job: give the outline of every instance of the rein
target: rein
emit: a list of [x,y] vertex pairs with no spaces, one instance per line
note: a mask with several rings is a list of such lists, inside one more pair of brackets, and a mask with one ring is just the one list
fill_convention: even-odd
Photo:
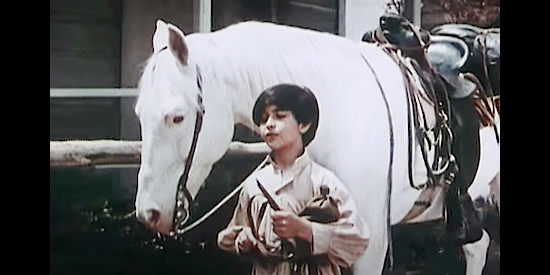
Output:
[[394,141],[393,122],[390,109],[389,104],[387,99],[383,88],[377,75],[376,74],[374,69],[370,63],[365,56],[362,53],[361,56],[374,76],[379,89],[384,101],[387,113],[389,127],[390,145],[390,154],[388,172],[387,178],[388,182],[387,207],[387,215],[386,220],[388,244],[389,254],[389,262],[390,270],[393,269],[394,260],[393,259],[393,247],[391,225],[391,203],[392,179],[393,162],[394,152]]

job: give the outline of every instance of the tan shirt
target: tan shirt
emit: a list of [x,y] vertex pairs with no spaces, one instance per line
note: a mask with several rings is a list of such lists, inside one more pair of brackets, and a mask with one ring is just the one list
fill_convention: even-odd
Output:
[[[226,228],[218,233],[218,245],[221,249],[237,253],[235,241],[236,237],[231,232],[238,226],[251,227],[258,239],[272,255],[283,254],[280,250],[280,240],[273,230],[271,220],[271,207],[267,206],[260,216],[261,206],[266,200],[257,185],[256,179],[264,186],[282,209],[297,214],[303,210],[310,199],[321,195],[320,191],[322,185],[329,187],[329,195],[336,199],[340,213],[339,219],[333,223],[325,224],[312,222],[313,243],[311,245],[311,251],[313,255],[324,254],[328,255],[328,264],[317,267],[319,274],[340,274],[339,266],[348,267],[358,259],[366,249],[369,235],[368,228],[365,221],[360,217],[355,203],[344,186],[332,172],[312,161],[306,151],[296,161],[284,177],[281,171],[276,165],[269,155],[247,179],[239,197],[239,201],[231,221]],[[252,274],[290,274],[292,266],[288,261],[274,263],[254,263]],[[253,221],[249,220],[249,210]],[[248,205],[253,197],[252,203]],[[261,220],[257,219],[262,216]]]

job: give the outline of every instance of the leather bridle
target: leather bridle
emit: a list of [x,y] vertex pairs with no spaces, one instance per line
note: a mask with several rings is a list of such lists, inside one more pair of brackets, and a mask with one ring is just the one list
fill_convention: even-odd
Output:
[[[190,217],[189,209],[193,203],[193,199],[187,187],[187,183],[191,166],[197,145],[198,137],[202,127],[203,118],[205,111],[202,99],[202,79],[198,65],[196,66],[197,76],[196,82],[199,92],[197,95],[197,99],[198,109],[196,113],[196,118],[192,142],[185,164],[184,171],[178,183],[176,195],[176,202],[174,210],[173,220],[174,230],[170,232],[170,237],[176,237],[184,232],[182,229],[184,225]],[[185,208],[184,199],[186,199],[188,203],[188,209]]]

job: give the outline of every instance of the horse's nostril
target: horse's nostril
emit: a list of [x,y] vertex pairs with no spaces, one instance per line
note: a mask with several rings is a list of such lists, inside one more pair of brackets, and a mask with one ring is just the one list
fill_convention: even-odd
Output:
[[149,209],[139,213],[137,217],[141,222],[150,227],[155,227],[158,223],[160,220],[160,211],[159,211],[155,209]]
[[147,210],[147,222],[151,225],[156,225],[160,219],[160,213],[159,211],[154,209],[149,209],[151,210]]

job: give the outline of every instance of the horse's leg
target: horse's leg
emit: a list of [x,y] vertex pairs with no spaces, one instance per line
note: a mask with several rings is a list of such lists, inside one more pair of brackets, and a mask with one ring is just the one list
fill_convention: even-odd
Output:
[[369,225],[369,230],[370,234],[368,246],[366,250],[360,258],[356,262],[353,266],[354,274],[377,275],[382,274],[386,253],[388,247],[388,243],[386,233],[387,232],[385,224],[380,224],[376,227]]
[[364,184],[350,184],[350,193],[354,196],[358,206],[358,210],[363,216],[368,226],[368,245],[365,251],[353,265],[353,274],[370,275],[381,275],[384,267],[384,263],[388,246],[387,213],[387,188],[373,185],[368,187]]
[[496,202],[498,213],[500,216],[500,173],[498,173],[491,181],[489,185],[490,185],[490,192],[495,202]]
[[[491,235],[488,234],[487,224],[485,226],[482,237],[479,241],[464,245],[463,248],[466,264],[466,275],[481,274],[486,264],[487,253],[491,242]],[[485,187],[489,178],[487,175],[479,176],[471,187],[468,192],[472,198],[481,198],[485,200],[492,196],[498,207],[499,203],[499,185],[500,173],[497,173],[490,181],[489,186]],[[478,172],[483,174],[491,170],[485,165],[480,165]],[[484,138],[486,140],[495,141],[490,138]]]
[[471,243],[463,245],[463,249],[465,257],[466,263],[466,275],[481,275],[484,267],[486,263],[487,252],[490,244],[490,237],[488,233],[483,229],[483,234],[481,239],[476,242]]

